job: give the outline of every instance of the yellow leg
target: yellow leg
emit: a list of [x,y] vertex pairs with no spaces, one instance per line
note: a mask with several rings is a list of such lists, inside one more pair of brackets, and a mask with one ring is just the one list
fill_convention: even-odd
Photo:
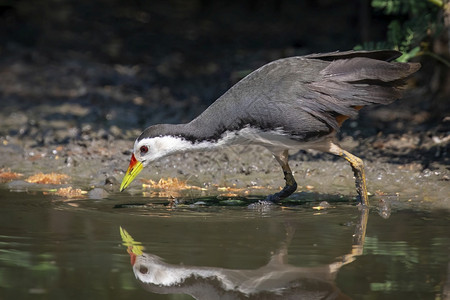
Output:
[[329,152],[336,155],[340,156],[347,160],[351,165],[355,178],[355,182],[356,188],[360,202],[365,206],[369,206],[366,183],[364,167],[363,161],[358,157],[343,149],[331,142],[330,144]]

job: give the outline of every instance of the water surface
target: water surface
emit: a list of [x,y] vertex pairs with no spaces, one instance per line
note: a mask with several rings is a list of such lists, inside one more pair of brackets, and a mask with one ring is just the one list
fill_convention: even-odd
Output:
[[[335,299],[445,299],[450,294],[450,212],[443,210],[423,210],[404,207],[392,211],[388,219],[381,218],[374,207],[366,215],[349,203],[335,202],[330,209],[316,210],[311,207],[316,204],[273,208],[265,210],[250,210],[243,206],[219,205],[215,206],[191,205],[168,206],[165,199],[152,199],[121,194],[112,195],[110,199],[66,201],[37,192],[29,193],[0,190],[0,299],[192,299],[191,294],[200,299],[211,299],[212,293],[220,293],[222,299],[296,299],[300,296],[311,299],[313,295]],[[120,234],[120,226],[135,240],[134,248],[126,246]],[[132,253],[137,249],[141,254]]]

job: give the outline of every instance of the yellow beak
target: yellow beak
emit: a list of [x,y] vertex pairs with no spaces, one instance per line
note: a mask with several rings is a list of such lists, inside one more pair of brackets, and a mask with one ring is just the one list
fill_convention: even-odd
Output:
[[143,167],[143,165],[141,162],[137,161],[133,153],[132,155],[128,169],[123,179],[121,184],[120,189],[121,192],[128,187],[138,174],[142,171]]

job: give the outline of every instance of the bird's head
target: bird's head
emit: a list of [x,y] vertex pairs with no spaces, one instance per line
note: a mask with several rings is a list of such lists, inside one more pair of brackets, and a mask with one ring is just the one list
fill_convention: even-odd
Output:
[[133,151],[127,171],[123,179],[120,188],[120,192],[127,188],[136,177],[148,163],[149,162],[155,159],[151,159],[152,153],[154,152],[153,148],[149,145],[149,141],[142,141],[136,140]]
[[166,156],[174,153],[183,152],[192,148],[192,145],[184,139],[178,136],[173,135],[171,132],[167,133],[168,128],[173,130],[174,125],[153,125],[146,129],[135,142],[132,155],[130,161],[129,166],[120,186],[120,191],[126,189],[147,164]]
[[134,145],[133,152],[130,161],[129,166],[120,186],[120,191],[122,191],[128,187],[131,183],[147,164],[169,154],[167,150],[171,147],[164,142],[164,137],[153,137],[149,138],[137,139]]

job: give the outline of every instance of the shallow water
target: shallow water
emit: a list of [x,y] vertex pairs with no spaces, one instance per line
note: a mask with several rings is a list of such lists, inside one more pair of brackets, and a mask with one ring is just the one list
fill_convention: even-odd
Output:
[[[230,299],[313,299],[313,294],[330,299],[346,296],[353,299],[446,299],[450,294],[450,212],[445,210],[425,210],[398,208],[392,210],[389,218],[383,219],[374,207],[366,214],[348,203],[335,202],[326,210],[313,210],[314,204],[251,210],[243,206],[218,205],[214,206],[192,205],[169,206],[164,199],[153,199],[113,193],[108,199],[62,201],[58,198],[37,192],[29,193],[0,190],[0,299],[193,299],[187,294],[194,295],[199,299]],[[120,232],[120,226],[131,236],[134,243],[124,245]],[[138,276],[144,283],[136,279],[134,271]]]

